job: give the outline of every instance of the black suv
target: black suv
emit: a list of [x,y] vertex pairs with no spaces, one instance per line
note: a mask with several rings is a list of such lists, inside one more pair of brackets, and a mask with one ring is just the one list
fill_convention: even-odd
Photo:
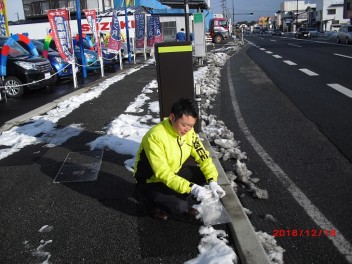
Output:
[[[6,67],[6,75],[3,84],[5,86],[7,97],[18,97],[22,95],[24,91],[24,87],[31,89],[40,89],[50,85],[54,83],[54,79],[52,76],[54,73],[53,69],[50,63],[47,59],[37,56],[33,56],[16,42],[11,45],[7,58]],[[6,37],[0,37],[0,51],[1,51],[8,38]]]
[[310,38],[310,33],[308,29],[309,28],[300,27],[302,28],[297,28],[299,29],[295,32],[294,37],[297,38]]

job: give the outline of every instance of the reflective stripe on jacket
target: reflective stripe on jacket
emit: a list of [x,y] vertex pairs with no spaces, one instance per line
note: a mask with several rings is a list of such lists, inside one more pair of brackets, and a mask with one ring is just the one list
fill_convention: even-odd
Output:
[[188,158],[192,156],[197,164],[199,164],[201,170],[204,175],[206,180],[212,179],[217,182],[218,172],[208,152],[204,147],[201,141],[193,128],[184,136],[179,136],[173,128],[168,118],[165,118],[164,120],[149,130],[143,138],[138,151],[135,164],[134,171],[137,182],[142,183],[154,183],[159,182],[163,183],[178,193],[190,193],[191,189],[189,181],[177,175],[177,173]]

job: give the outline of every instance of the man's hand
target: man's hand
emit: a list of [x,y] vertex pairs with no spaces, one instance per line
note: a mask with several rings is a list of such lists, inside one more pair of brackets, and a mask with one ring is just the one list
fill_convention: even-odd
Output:
[[209,185],[210,189],[212,192],[215,198],[222,198],[226,194],[224,190],[219,186],[217,182],[210,182]]
[[207,189],[196,184],[192,185],[191,194],[195,196],[198,201],[202,201],[203,199],[207,199],[211,197],[212,193],[211,191]]

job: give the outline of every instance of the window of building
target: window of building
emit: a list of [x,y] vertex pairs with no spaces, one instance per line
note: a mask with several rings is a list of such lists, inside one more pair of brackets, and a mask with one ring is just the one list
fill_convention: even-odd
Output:
[[167,22],[161,22],[161,26],[163,37],[163,41],[175,41],[175,37],[177,33],[176,28],[176,21],[171,21]]
[[335,15],[336,13],[336,9],[328,9],[327,12],[328,15]]

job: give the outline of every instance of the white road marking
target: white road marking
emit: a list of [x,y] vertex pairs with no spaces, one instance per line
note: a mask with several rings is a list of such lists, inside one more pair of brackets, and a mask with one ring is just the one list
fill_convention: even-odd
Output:
[[352,98],[352,90],[349,89],[341,85],[337,84],[327,84],[327,85],[336,90],[351,98]]
[[278,58],[283,58],[279,55],[273,55],[273,57]]
[[267,50],[264,48],[260,48],[260,50]]
[[302,46],[289,43],[288,44],[288,45],[302,48]]
[[289,60],[286,60],[282,61],[289,65],[297,65],[297,64]]
[[345,55],[341,54],[337,54],[335,53],[332,55],[334,55],[347,58],[352,59],[352,57],[350,56]]
[[352,245],[346,240],[342,234],[320,211],[308,198],[291,180],[288,176],[271,157],[257,141],[253,136],[249,130],[241,114],[233,84],[231,77],[230,64],[230,59],[227,63],[227,71],[229,87],[236,119],[242,131],[250,143],[268,167],[278,179],[287,189],[293,197],[300,205],[317,225],[323,230],[336,230],[337,236],[327,236],[333,243],[334,245],[346,259],[350,263],[352,264]]
[[268,54],[272,54],[274,52],[268,51],[265,52]]
[[307,69],[303,68],[304,69],[298,69],[301,71],[310,76],[316,76],[320,75],[316,73]]

